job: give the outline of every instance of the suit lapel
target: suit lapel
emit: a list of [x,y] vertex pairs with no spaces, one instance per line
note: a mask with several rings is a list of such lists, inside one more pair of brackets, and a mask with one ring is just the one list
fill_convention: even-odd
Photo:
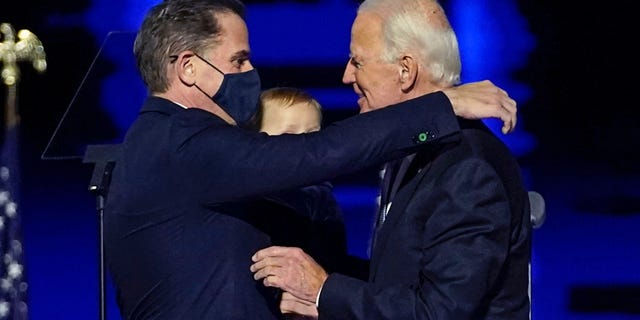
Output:
[[400,188],[410,166],[416,155],[417,154],[411,154],[403,159],[400,163],[396,173],[393,182],[391,186],[391,190],[388,192],[391,199],[393,199]]
[[384,215],[384,211],[388,204],[394,197],[400,187],[411,162],[414,158],[416,154],[412,154],[407,157],[390,162],[386,166],[381,189],[381,196],[380,205],[376,222],[376,227],[381,226],[385,217]]
[[[422,169],[412,177],[404,177],[406,179],[410,179],[406,184],[398,189],[393,199],[391,208],[387,215],[383,224],[377,228],[375,235],[375,239],[372,250],[370,273],[372,279],[375,275],[378,267],[379,255],[383,252],[390,234],[399,220],[400,220],[409,202],[415,193],[421,181],[429,170],[430,165],[424,157],[418,157],[412,161],[419,161],[415,165]],[[409,166],[406,166],[402,175],[403,177]],[[414,174],[410,172],[409,174]]]
[[395,196],[392,206],[382,227],[378,229],[376,237],[376,242],[372,250],[370,269],[370,279],[375,279],[381,256],[384,251],[389,239],[391,233],[403,216],[409,202],[413,197],[418,187],[429,172],[429,179],[434,179],[440,176],[444,170],[448,168],[449,164],[456,163],[472,152],[470,146],[464,141],[461,143],[456,143],[439,146],[435,148],[429,148],[417,154],[414,160],[416,166],[421,169],[418,173],[408,172],[415,175],[411,178],[398,192]]
[[377,214],[375,225],[376,229],[380,226],[382,222],[383,212],[389,200],[393,186],[395,177],[394,174],[397,171],[400,164],[400,160],[394,160],[386,164],[384,169],[384,173],[380,189],[380,203]]

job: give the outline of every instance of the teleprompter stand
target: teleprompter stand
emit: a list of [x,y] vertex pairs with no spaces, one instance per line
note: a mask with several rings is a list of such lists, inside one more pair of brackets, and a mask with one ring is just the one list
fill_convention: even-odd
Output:
[[[119,144],[123,140],[126,130],[134,120],[147,94],[146,89],[136,70],[132,49],[136,32],[113,31],[108,34],[90,66],[45,149],[41,157],[44,160],[78,160],[94,166],[88,191],[96,197],[96,203],[98,234],[98,284],[99,320],[105,320],[107,316],[107,281],[105,264],[105,246],[103,217],[111,180],[111,175],[120,153]],[[115,83],[119,85],[107,85]]]
[[106,144],[104,145],[88,145],[83,159],[83,163],[92,163],[94,168],[88,190],[96,197],[96,209],[98,221],[98,266],[99,286],[98,290],[99,308],[99,319],[103,320],[106,319],[106,282],[105,259],[104,234],[104,208],[111,180],[111,175],[119,154],[119,144]]

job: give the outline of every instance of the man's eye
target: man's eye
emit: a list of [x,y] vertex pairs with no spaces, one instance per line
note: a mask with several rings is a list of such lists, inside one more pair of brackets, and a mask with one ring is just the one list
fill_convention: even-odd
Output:
[[362,65],[361,63],[357,61],[353,58],[351,58],[351,63],[355,68],[359,69]]

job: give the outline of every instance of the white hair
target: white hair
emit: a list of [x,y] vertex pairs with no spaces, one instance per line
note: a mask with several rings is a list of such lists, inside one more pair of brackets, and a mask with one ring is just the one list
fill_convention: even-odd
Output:
[[381,59],[387,62],[393,62],[406,53],[413,53],[417,55],[418,62],[429,71],[433,82],[441,86],[449,87],[460,83],[461,62],[456,34],[450,25],[443,9],[436,0],[366,0],[360,5],[358,12],[373,12],[383,19],[382,32],[384,47]]

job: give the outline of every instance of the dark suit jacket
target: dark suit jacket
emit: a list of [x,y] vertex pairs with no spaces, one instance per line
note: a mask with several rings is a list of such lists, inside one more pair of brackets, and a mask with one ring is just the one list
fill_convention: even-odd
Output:
[[528,319],[530,306],[528,295],[531,226],[528,199],[518,164],[505,145],[479,121],[461,121],[461,141],[417,153],[402,185],[394,197],[387,218],[376,233],[371,259],[370,277],[368,283],[338,274],[331,274],[323,286],[319,302],[320,319],[418,319],[461,320],[470,319],[515,320]]
[[460,130],[445,94],[436,93],[378,111],[366,113],[331,125],[318,132],[309,134],[270,136],[229,125],[215,115],[200,109],[185,109],[165,99],[150,96],[124,139],[121,158],[116,162],[105,210],[104,223],[107,266],[115,286],[119,307],[124,319],[277,319],[280,315],[274,293],[254,279],[249,269],[252,255],[258,250],[271,245],[270,237],[252,223],[256,215],[267,213],[247,211],[246,200],[291,188],[309,185],[409,154],[425,144],[417,138],[420,133],[427,133],[429,143],[451,135]]
[[300,247],[326,269],[334,271],[339,269],[338,265],[344,261],[348,254],[346,231],[343,215],[333,194],[333,188],[329,181],[317,184],[289,190],[265,197],[251,203],[249,211],[258,213],[256,217],[255,225],[269,235],[272,245]]
[[365,280],[368,278],[369,260],[349,254],[345,222],[339,205],[333,194],[333,185],[327,182],[317,184],[289,190],[275,194],[251,202],[245,212],[254,212],[252,224],[269,236],[273,245],[296,247],[301,248],[307,253],[328,272],[339,272]]

